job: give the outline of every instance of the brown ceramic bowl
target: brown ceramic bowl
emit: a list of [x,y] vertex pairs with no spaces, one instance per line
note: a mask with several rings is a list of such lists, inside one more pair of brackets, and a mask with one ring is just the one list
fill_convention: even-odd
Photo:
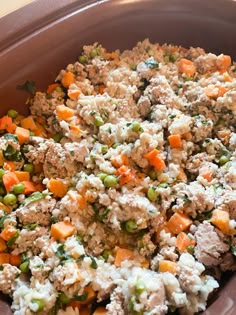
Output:
[[[23,8],[16,11],[0,19],[0,114],[5,113],[11,106],[22,112],[27,112],[27,107],[23,104],[27,97],[24,92],[16,90],[16,86],[28,79],[36,81],[38,89],[44,89],[54,79],[59,70],[77,58],[83,45],[92,43],[96,41],[100,42],[109,49],[123,48],[131,48],[137,41],[148,37],[153,41],[162,43],[166,42],[178,44],[185,46],[199,46],[210,52],[230,54],[236,61],[236,2],[232,0],[62,0],[58,1],[50,0],[37,0]],[[231,276],[223,286],[204,313],[206,315],[231,315],[236,314],[236,276]],[[9,307],[2,302],[0,306],[0,314],[11,314]]]

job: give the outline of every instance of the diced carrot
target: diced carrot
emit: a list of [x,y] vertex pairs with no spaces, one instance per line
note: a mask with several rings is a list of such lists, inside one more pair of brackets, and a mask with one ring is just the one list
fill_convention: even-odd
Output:
[[29,116],[21,120],[21,127],[33,131],[37,130],[37,126],[35,122],[33,117],[31,116]]
[[71,100],[75,100],[78,99],[81,94],[81,90],[75,89],[71,90],[68,90],[68,95]]
[[74,234],[75,230],[74,224],[73,226],[70,222],[60,221],[56,223],[51,225],[51,233],[52,237],[57,240],[64,239]]
[[166,167],[164,160],[162,159],[158,156],[157,155],[154,159],[149,162],[151,166],[152,165],[156,170],[160,171],[163,171]]
[[150,264],[150,263],[146,258],[145,260],[141,262],[141,267],[147,269],[149,268]]
[[7,248],[6,241],[1,238],[0,239],[0,252],[4,252],[6,249]]
[[78,134],[76,135],[81,134],[82,131],[81,131],[80,127],[74,124],[70,124],[70,126],[69,126],[72,133],[73,131],[73,134]]
[[122,154],[124,153],[120,154],[112,158],[111,161],[112,165],[117,168],[121,167],[123,165],[128,165],[129,161],[128,157],[124,154]]
[[134,254],[132,251],[124,248],[118,248],[115,255],[115,259],[114,264],[116,267],[120,267],[122,262],[126,260],[131,260],[133,258]]
[[10,240],[13,235],[17,232],[17,230],[14,226],[10,225],[7,225],[2,231],[0,234],[0,236],[3,240],[7,241]]
[[232,82],[233,79],[232,78],[227,71],[225,73],[224,71],[223,77],[225,82]]
[[52,192],[55,197],[60,197],[60,198],[64,197],[68,190],[68,185],[63,182],[62,180],[56,179],[50,179],[47,185],[48,188],[50,192]]
[[6,115],[7,116],[2,116],[4,117],[0,118],[0,130],[7,130],[7,128],[13,124],[12,118]]
[[13,123],[6,128],[6,129],[9,133],[14,134],[17,127],[18,126],[14,123]]
[[33,183],[34,182],[28,181],[22,181],[21,183],[23,184],[24,188],[23,194],[27,195],[32,193],[36,191],[36,189]]
[[12,161],[6,161],[6,159],[3,166],[4,170],[6,170],[12,172],[15,170],[15,163]]
[[121,166],[121,167],[117,169],[116,174],[116,175],[120,176],[119,181],[120,184],[122,185],[134,180],[135,176],[134,172],[131,168],[126,165],[125,165]]
[[174,234],[178,234],[183,231],[187,230],[192,223],[192,221],[186,214],[182,213],[177,213],[173,214],[167,223],[167,226],[170,231]]
[[112,53],[105,53],[104,57],[107,59],[116,59],[120,56],[115,52],[110,52]]
[[58,83],[54,83],[49,85],[48,84],[47,92],[46,90],[47,94],[49,94],[53,93],[53,92],[56,88],[60,86]]
[[188,76],[192,76],[196,72],[196,68],[193,63],[193,62],[187,59],[184,58],[180,60],[178,64],[178,71],[181,73],[183,73],[187,75]]
[[227,69],[231,64],[231,57],[229,55],[225,55],[221,54],[223,55],[218,56],[217,61],[217,65],[218,69]]
[[15,174],[18,179],[20,182],[25,181],[30,181],[30,173],[25,171],[15,171]]
[[181,232],[180,235],[179,233],[176,239],[176,246],[178,249],[180,253],[182,253],[187,250],[188,246],[195,245],[195,243],[196,243],[194,239],[189,238],[187,234],[185,232]]
[[73,73],[69,71],[67,72],[65,72],[62,78],[61,82],[64,87],[67,88],[73,83],[75,82],[75,77]]
[[36,129],[34,131],[35,136],[39,136],[40,137],[45,138],[47,137],[47,133],[45,129],[42,125],[37,122],[36,123]]
[[230,227],[229,223],[230,221],[229,213],[225,211],[219,209],[215,209],[213,212],[212,216],[210,220],[210,222],[222,231],[222,233],[227,234],[229,233]]
[[78,206],[78,209],[84,209],[86,206],[86,199],[80,194],[79,194],[75,191],[70,190],[67,194],[72,201],[76,201]]
[[9,259],[9,263],[14,266],[19,266],[22,262],[21,256],[20,255],[16,255],[10,254]]
[[0,210],[2,210],[6,213],[11,213],[11,208],[9,206],[5,205],[4,204],[0,202]]
[[20,182],[17,177],[15,173],[16,172],[7,172],[9,173],[5,173],[2,178],[4,186],[7,192],[11,192],[10,191],[13,185],[18,184]]
[[105,307],[101,306],[97,307],[95,311],[94,311],[92,315],[106,315],[107,313],[107,311]]
[[209,182],[211,182],[213,180],[213,176],[211,171],[210,170],[206,170],[206,171],[200,173],[199,175],[201,176]]
[[0,265],[7,264],[9,264],[10,258],[10,254],[8,253],[0,253]]
[[183,168],[180,168],[179,175],[178,173],[177,179],[181,181],[182,182],[187,183],[188,178],[187,177],[186,173],[185,173]]
[[174,134],[169,136],[168,135],[168,140],[171,148],[178,148],[178,149],[182,148],[183,145],[182,142],[180,135],[176,134]]
[[74,115],[74,113],[73,109],[70,108],[64,105],[57,105],[56,110],[56,114],[58,119],[60,120],[64,120],[66,121],[71,119]]
[[27,129],[17,126],[15,130],[15,133],[17,137],[20,144],[21,145],[28,141],[30,136],[30,131]]
[[159,263],[159,272],[169,272],[173,274],[176,274],[177,268],[177,263],[173,261],[165,260],[160,260]]
[[158,156],[159,152],[157,149],[154,149],[149,152],[145,154],[144,153],[144,157],[149,161],[149,164],[153,166],[156,170],[160,171],[164,170],[166,166],[164,160],[162,159]]
[[159,150],[155,149],[152,150],[145,154],[144,155],[145,158],[150,161],[151,160],[155,158],[160,152]]
[[205,92],[206,96],[209,96],[207,97],[215,99],[224,95],[227,91],[227,90],[224,86],[218,85],[209,85],[209,86],[205,88]]
[[14,133],[14,132],[16,128],[17,127],[15,123],[13,123],[12,118],[6,115],[7,116],[3,116],[0,120],[0,130],[5,130],[10,133]]
[[104,93],[106,86],[104,85],[100,85],[98,89],[99,94],[104,94]]

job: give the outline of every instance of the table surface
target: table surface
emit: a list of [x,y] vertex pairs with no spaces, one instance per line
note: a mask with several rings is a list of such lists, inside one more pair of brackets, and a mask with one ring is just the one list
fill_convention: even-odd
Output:
[[2,17],[30,3],[36,0],[12,0],[10,1],[2,1],[0,8],[0,17]]

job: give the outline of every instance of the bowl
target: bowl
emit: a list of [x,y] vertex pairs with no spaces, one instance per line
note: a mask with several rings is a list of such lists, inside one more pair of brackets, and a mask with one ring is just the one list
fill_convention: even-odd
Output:
[[[89,0],[63,0],[56,2],[52,0],[38,0],[0,19],[0,26],[1,30],[0,39],[0,114],[4,114],[9,109],[13,107],[21,112],[28,112],[25,103],[27,96],[24,92],[17,90],[16,86],[23,83],[28,79],[35,81],[38,88],[43,90],[53,81],[60,69],[77,59],[83,45],[99,42],[109,49],[121,49],[130,48],[138,41],[147,37],[153,42],[178,44],[186,47],[193,46],[203,47],[207,51],[217,53],[223,53],[231,55],[232,59],[236,61],[236,44],[235,40],[236,30],[236,2],[232,0]],[[205,315],[224,314],[231,315],[235,314],[236,286],[236,275],[231,275],[225,282],[204,313]],[[5,297],[1,296],[0,313],[11,314],[8,303],[4,301]]]

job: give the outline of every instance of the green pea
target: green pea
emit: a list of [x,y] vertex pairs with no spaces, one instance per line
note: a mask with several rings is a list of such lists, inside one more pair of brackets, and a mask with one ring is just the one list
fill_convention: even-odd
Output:
[[219,160],[219,164],[222,165],[226,164],[229,160],[229,158],[228,157],[223,155],[224,156],[221,156]]
[[135,285],[135,291],[137,294],[141,294],[144,290],[145,291],[146,288],[144,282],[142,280],[138,280],[136,284]]
[[151,188],[150,186],[147,192],[147,196],[150,201],[154,202],[156,201],[158,197],[158,193],[153,186]]
[[94,122],[95,126],[99,127],[103,125],[104,123],[104,119],[103,121],[102,117],[98,116],[96,118],[95,116]]
[[98,52],[99,51],[95,48],[91,50],[90,55],[91,58],[94,58],[99,55]]
[[105,173],[99,173],[95,176],[99,177],[103,182],[104,180],[107,176],[107,174]]
[[112,147],[113,148],[115,149],[116,148],[121,144],[118,142],[117,142],[113,144]]
[[28,163],[23,166],[23,170],[30,173],[33,173],[34,169],[34,165],[30,163]]
[[4,169],[0,168],[0,178],[2,178],[2,177],[5,173]]
[[118,182],[118,178],[112,175],[107,175],[104,180],[103,182],[105,186],[105,187],[110,188],[112,188],[116,186]]
[[4,196],[6,193],[6,191],[4,187],[0,185],[0,196]]
[[133,220],[129,220],[125,222],[125,228],[127,232],[132,233],[136,231],[137,229],[137,225],[135,221]]
[[139,132],[141,128],[141,126],[139,122],[133,122],[131,126],[132,130],[132,131],[137,132]]
[[18,116],[18,112],[12,109],[10,109],[9,111],[8,109],[7,115],[13,119],[14,119]]
[[16,196],[14,194],[10,193],[9,193],[5,195],[3,199],[3,203],[6,205],[12,205],[16,204],[17,200]]
[[14,185],[13,188],[13,193],[17,195],[18,194],[24,193],[23,192],[25,188],[23,184],[21,183]]
[[38,305],[37,306],[36,312],[39,312],[43,310],[45,306],[45,303],[43,299],[33,299],[32,298],[31,303]]
[[79,56],[79,61],[81,64],[85,64],[89,61],[88,60],[86,55],[83,55]]
[[112,253],[110,249],[104,249],[103,254],[102,252],[102,256],[105,260],[106,262],[108,260],[109,256],[112,256]]
[[58,85],[55,89],[55,91],[59,93],[64,91],[63,90],[60,86],[59,87]]
[[19,269],[20,269],[22,273],[28,273],[29,271],[29,261],[24,261],[24,262],[20,264]]
[[32,131],[30,131],[30,136],[35,136],[35,133]]
[[52,138],[55,142],[59,143],[61,140],[63,136],[60,134],[56,134],[52,136]]
[[102,154],[106,154],[108,151],[108,145],[103,145],[101,148],[101,152]]
[[157,178],[157,174],[155,170],[151,170],[153,171],[150,171],[148,175],[152,180],[156,180]]
[[63,304],[67,304],[72,300],[66,295],[64,295],[66,294],[62,292],[59,294],[59,298],[58,298],[61,303]]
[[134,63],[131,63],[130,65],[130,69],[134,71],[136,71],[137,67],[138,66]]

